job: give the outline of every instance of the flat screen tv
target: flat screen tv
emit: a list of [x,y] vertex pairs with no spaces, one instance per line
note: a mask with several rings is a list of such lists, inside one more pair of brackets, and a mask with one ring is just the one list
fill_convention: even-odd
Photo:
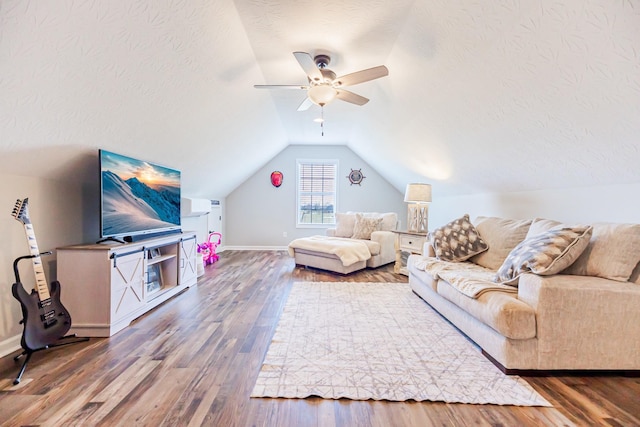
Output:
[[180,212],[180,193],[181,175],[180,171],[100,149],[99,154],[100,171],[101,219],[101,236],[103,240],[134,240],[135,236],[143,238],[150,234],[154,235],[181,231]]

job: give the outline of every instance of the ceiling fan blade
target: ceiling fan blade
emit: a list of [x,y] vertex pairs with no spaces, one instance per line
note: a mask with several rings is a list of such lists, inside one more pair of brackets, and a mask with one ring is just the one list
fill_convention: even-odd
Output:
[[349,86],[358,84],[379,78],[383,77],[388,75],[388,70],[386,66],[379,66],[363,70],[349,74],[336,78],[333,82],[334,87]]
[[311,81],[318,82],[322,81],[323,77],[313,58],[308,53],[304,52],[293,52],[293,53],[300,65]]
[[356,94],[352,92],[340,89],[341,90],[337,90],[337,94],[336,97],[341,100],[358,105],[363,105],[370,101],[369,99],[362,96]]
[[304,111],[308,110],[313,103],[309,97],[306,97],[303,101],[299,106],[297,110],[298,111]]
[[299,89],[306,90],[310,87],[303,85],[254,85],[254,88],[263,89]]

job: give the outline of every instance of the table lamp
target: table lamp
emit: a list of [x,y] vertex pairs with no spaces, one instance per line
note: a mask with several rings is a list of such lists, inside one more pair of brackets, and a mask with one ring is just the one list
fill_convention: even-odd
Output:
[[405,193],[404,200],[408,205],[407,228],[408,232],[427,233],[428,231],[428,205],[432,200],[430,184],[416,183],[407,184]]

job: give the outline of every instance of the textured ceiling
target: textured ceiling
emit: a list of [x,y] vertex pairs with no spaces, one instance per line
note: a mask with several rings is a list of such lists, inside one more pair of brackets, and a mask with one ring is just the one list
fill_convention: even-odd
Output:
[[[331,0],[319,1],[219,0],[114,1],[102,2],[0,0],[0,166],[3,172],[66,179],[94,177],[96,148],[103,148],[182,169],[185,194],[197,197],[224,197],[288,144],[346,144],[402,191],[408,181],[432,182],[435,196],[482,193],[635,182],[640,182],[640,4],[637,0],[561,1]],[[306,112],[296,112],[305,92],[255,90],[253,84],[305,84],[306,78],[291,52],[298,51],[331,53],[331,68],[339,75],[379,65],[387,65],[390,76],[349,88],[372,100],[362,108],[336,100],[325,108],[325,136],[313,120],[321,111],[315,106]]]

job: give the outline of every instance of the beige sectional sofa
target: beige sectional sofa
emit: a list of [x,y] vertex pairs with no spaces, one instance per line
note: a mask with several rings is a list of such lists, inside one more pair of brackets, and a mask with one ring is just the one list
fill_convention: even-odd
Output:
[[[295,259],[296,264],[346,274],[366,268],[375,268],[395,261],[395,243],[396,235],[391,231],[396,229],[397,223],[397,214],[393,212],[387,213],[363,212],[336,213],[336,227],[327,229],[326,236],[313,236],[309,238],[296,239],[289,244],[289,252]],[[347,250],[349,245],[353,246],[354,253],[350,253],[345,256],[342,250],[345,245]]]
[[[506,372],[570,370],[640,370],[640,225],[599,223],[591,226],[571,227],[549,220],[513,220],[501,218],[479,217],[470,226],[454,222],[431,233],[431,240],[424,247],[424,255],[410,255],[408,265],[410,286],[416,293],[478,345],[487,356]],[[455,241],[443,244],[436,236]]]

